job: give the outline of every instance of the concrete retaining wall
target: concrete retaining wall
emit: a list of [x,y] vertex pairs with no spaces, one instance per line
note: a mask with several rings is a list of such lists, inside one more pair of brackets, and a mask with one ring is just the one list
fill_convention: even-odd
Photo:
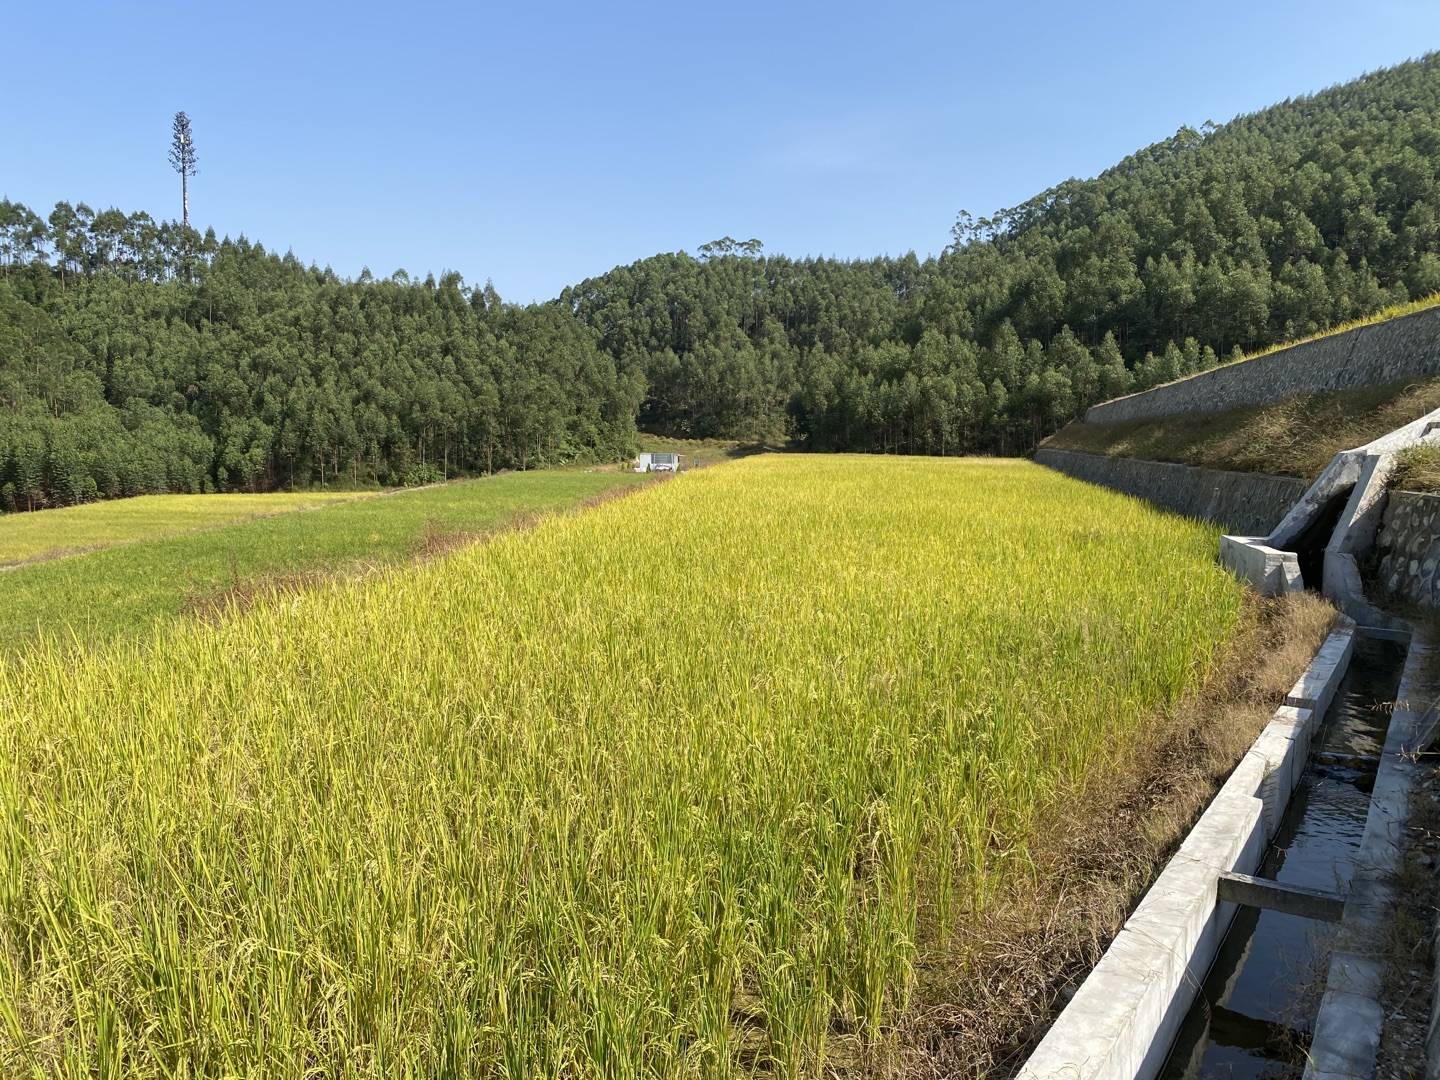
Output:
[[1306,491],[1308,485],[1300,479],[1265,474],[1232,472],[1135,459],[1113,457],[1041,447],[1035,454],[1033,460],[1073,477],[1145,499],[1159,507],[1216,524],[1233,533],[1256,536],[1268,535]]
[[1377,575],[1380,588],[1394,598],[1432,609],[1440,609],[1440,496],[1400,491],[1391,491],[1376,543],[1379,558]]
[[1220,539],[1220,561],[1230,572],[1265,596],[1275,596],[1304,589],[1304,582],[1296,553],[1271,547],[1264,542],[1266,538],[1222,535]]
[[1111,423],[1186,413],[1204,413],[1280,400],[1293,395],[1388,383],[1410,378],[1440,374],[1440,308],[1434,308],[1301,344],[1091,407],[1084,416],[1087,422]]

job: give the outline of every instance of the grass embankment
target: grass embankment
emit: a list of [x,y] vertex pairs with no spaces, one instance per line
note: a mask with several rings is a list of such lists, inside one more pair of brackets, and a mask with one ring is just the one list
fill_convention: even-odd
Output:
[[1234,362],[1243,362],[1303,344],[1440,306],[1440,292],[1384,307],[1370,314],[1347,321],[1310,335],[1276,343],[1246,354]]
[[1440,378],[1294,397],[1277,403],[1199,414],[1187,414],[1117,423],[1072,423],[1043,442],[1044,447],[1233,470],[1263,472],[1314,479],[1338,451],[1359,446],[1440,407]]
[[1414,446],[1398,453],[1396,461],[1396,468],[1390,480],[1391,488],[1433,494],[1440,493],[1440,447],[1430,446]]
[[[0,674],[0,1070],[12,1072],[301,1074],[724,1075],[759,1068],[780,1076],[880,1066],[911,1045],[928,1054],[964,1025],[967,1002],[989,1001],[988,1024],[1016,1003],[982,989],[1019,976],[988,930],[1042,910],[1069,927],[1085,875],[1033,876],[1057,848],[1056,824],[1126,804],[1086,792],[1154,791],[1155,722],[1203,680],[1245,617],[1241,588],[1214,563],[1215,531],[1021,462],[788,456],[752,457],[415,566],[270,599],[215,623],[185,621],[81,655],[41,647]],[[1107,832],[1127,854],[1139,841]]]
[[356,493],[303,493],[172,495],[142,496],[32,512],[0,515],[0,566],[40,560],[143,540],[175,535],[262,516],[328,505],[334,502],[367,497]]
[[[646,481],[635,475],[564,470],[510,474],[373,498],[331,497],[336,504],[305,512],[263,517],[168,538],[140,541],[88,554],[19,566],[0,575],[0,651],[16,649],[42,631],[94,644],[115,636],[140,632],[151,623],[246,592],[427,554],[506,525],[518,516],[563,509],[600,494]],[[131,499],[84,506],[101,532],[107,512],[125,517]],[[160,500],[214,499],[221,496],[156,496]],[[64,511],[45,511],[16,518],[37,518]]]

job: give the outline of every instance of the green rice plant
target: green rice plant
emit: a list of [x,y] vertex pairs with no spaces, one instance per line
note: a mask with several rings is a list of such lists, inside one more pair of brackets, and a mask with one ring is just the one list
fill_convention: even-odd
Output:
[[816,1076],[843,1044],[880,1045],[911,1007],[918,964],[941,961],[970,918],[1027,868],[1027,850],[1044,809],[1135,735],[1144,717],[1200,680],[1238,617],[1242,590],[1214,564],[1215,531],[1019,461],[764,455],[709,469],[422,564],[272,599],[214,624],[183,622],[82,655],[41,644],[0,671],[0,1071],[13,1074],[207,1075]]
[[[501,528],[525,515],[563,509],[616,490],[647,482],[645,477],[619,472],[555,470],[517,473],[329,504],[314,512],[275,514],[172,536],[164,536],[73,557],[19,566],[0,574],[5,600],[0,606],[0,650],[13,651],[43,632],[72,638],[85,645],[135,633],[226,597],[320,574],[355,571],[397,561]],[[84,507],[99,515],[141,500],[126,500]],[[158,496],[162,499],[213,499],[221,496]]]
[[169,536],[262,516],[321,506],[366,496],[351,493],[302,492],[296,493],[183,495],[150,495],[26,513],[0,514],[0,566],[104,548],[140,540]]

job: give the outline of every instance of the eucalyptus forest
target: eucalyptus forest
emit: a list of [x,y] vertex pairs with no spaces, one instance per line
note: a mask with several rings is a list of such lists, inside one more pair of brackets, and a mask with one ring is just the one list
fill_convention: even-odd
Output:
[[15,202],[0,201],[0,492],[4,509],[30,509],[140,493],[267,490],[323,484],[393,484],[581,461],[613,461],[631,452],[640,431],[832,450],[935,454],[1022,453],[1095,401],[1160,383],[1257,349],[1440,291],[1440,56],[1431,56],[1217,125],[1184,128],[1089,180],[1068,179],[1018,206],[979,219],[961,211],[942,254],[847,260],[767,255],[760,241],[724,239],[615,268],[540,304],[514,305],[457,274],[346,278],[254,243],[139,214],[60,202],[46,216]]

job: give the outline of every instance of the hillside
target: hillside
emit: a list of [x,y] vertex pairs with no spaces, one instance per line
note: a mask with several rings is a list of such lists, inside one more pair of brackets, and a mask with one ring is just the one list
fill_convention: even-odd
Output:
[[1204,130],[1182,129],[1170,140],[1145,148],[1091,181],[1069,180],[1016,207],[977,221],[961,213],[950,248],[937,260],[885,259],[858,262],[661,255],[585,282],[562,296],[622,363],[645,368],[650,387],[642,421],[698,435],[767,431],[786,423],[811,448],[929,452],[1022,451],[1090,403],[1211,366],[1220,358],[1301,336],[1440,288],[1437,166],[1440,162],[1440,58],[1431,56]]
[[242,240],[221,240],[141,215],[60,203],[46,220],[13,202],[0,204],[0,495],[11,510],[153,491],[260,490],[341,479],[382,481],[617,456],[633,447],[637,426],[671,436],[795,442],[809,449],[931,453],[1024,452],[1091,403],[1440,290],[1440,57],[1431,56],[1216,126],[1185,128],[1090,180],[1067,180],[1019,206],[977,220],[962,212],[944,255],[847,261],[762,256],[758,243],[714,242],[698,255],[661,254],[582,282],[550,304],[516,307],[458,277],[348,281]]
[[639,383],[620,374],[586,328],[552,308],[504,306],[488,291],[462,291],[457,276],[430,283],[346,281],[246,243],[195,239],[201,259],[131,257],[134,231],[129,226],[108,257],[87,255],[50,266],[35,262],[0,281],[0,396],[10,407],[0,415],[0,495],[11,510],[111,496],[220,489],[250,491],[339,480],[397,483],[570,461],[583,454],[614,458],[634,440]]

